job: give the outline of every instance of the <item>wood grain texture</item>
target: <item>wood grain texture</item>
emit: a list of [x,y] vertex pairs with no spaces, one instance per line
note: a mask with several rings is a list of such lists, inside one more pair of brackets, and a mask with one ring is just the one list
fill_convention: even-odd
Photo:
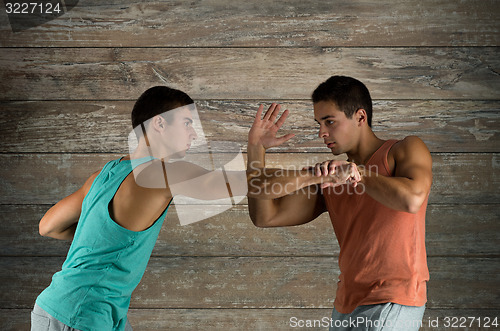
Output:
[[[0,168],[5,170],[0,178],[0,204],[53,204],[78,189],[92,173],[103,167],[106,162],[122,156],[114,154],[4,154],[0,160]],[[500,163],[498,154],[483,153],[471,154],[438,153],[433,155],[433,185],[431,189],[430,203],[479,204],[486,204],[497,203],[500,199],[500,192],[498,192]],[[331,154],[325,153],[279,153],[275,154],[271,153],[267,159],[267,166],[300,169],[331,158]]]
[[[333,304],[338,274],[337,259],[332,257],[152,257],[141,282],[134,292],[130,307],[148,309],[161,308],[330,308]],[[500,309],[500,301],[497,294],[497,286],[500,279],[498,272],[499,258],[430,257],[428,261],[431,279],[428,285],[428,308],[455,308],[468,309],[493,308]],[[60,269],[64,258],[2,257],[0,261],[0,307],[5,308],[31,308],[36,297],[50,282],[53,273]]]
[[[297,330],[299,325],[313,324],[306,330],[320,330],[325,331],[329,329],[325,326],[324,318],[329,321],[332,310],[331,308],[271,309],[177,309],[130,309],[128,315],[129,320],[136,331],[149,330],[186,330],[190,331],[199,329],[208,330],[256,330],[260,331],[277,330]],[[458,329],[467,331],[484,330],[492,330],[492,324],[488,327],[481,327],[484,321],[491,320],[498,316],[498,311],[493,309],[431,309],[427,308],[422,319],[422,331],[438,331],[451,329],[445,327],[445,318],[451,318],[474,317],[479,319],[469,327],[470,320],[466,323],[467,327]],[[0,309],[0,323],[4,331],[13,331],[30,330],[30,309]],[[437,320],[440,327],[434,327],[428,326]]]
[[313,48],[151,48],[146,51],[141,48],[4,48],[0,54],[0,100],[134,100],[144,91],[153,85],[166,84],[183,90],[195,99],[276,99],[309,99],[311,92],[318,84],[334,74],[353,76],[364,82],[371,92],[373,98],[386,100],[407,99],[498,100],[500,87],[500,62],[499,49],[492,47],[462,48]]
[[497,45],[499,40],[498,5],[494,0],[442,1],[431,0],[419,1],[334,1],[306,2],[298,0],[286,1],[261,1],[257,4],[242,0],[233,1],[219,0],[192,1],[188,3],[177,1],[155,1],[138,3],[130,0],[112,1],[87,0],[79,2],[77,6],[64,15],[39,27],[16,33],[12,32],[4,11],[0,17],[0,46],[63,47],[105,47],[109,46],[132,47],[163,47],[168,46],[191,47],[213,47],[240,46],[249,47],[348,46],[473,46]]
[[[152,256],[157,257],[185,256],[338,256],[339,248],[327,212],[314,221],[303,226],[282,228],[257,228],[251,223],[246,205],[238,205],[232,209],[211,218],[186,226],[180,226],[175,207],[170,208],[155,246]],[[426,246],[428,256],[497,256],[500,239],[500,221],[499,217],[500,204],[491,205],[429,205],[426,219]],[[0,234],[0,256],[66,256],[70,242],[41,237],[38,233],[38,221],[50,206],[46,205],[3,205],[0,220],[2,227]],[[193,213],[201,212],[204,206],[191,206]]]
[[[323,322],[325,318],[329,321],[332,309],[328,308],[317,309],[313,308],[289,309],[173,309],[130,309],[128,315],[129,320],[135,331],[150,330],[185,330],[189,331],[201,329],[206,330],[255,330],[259,331],[278,330],[297,330],[299,323],[309,323],[313,326],[306,329],[327,331],[328,329]],[[492,330],[492,326],[487,328],[478,326],[480,321],[482,323],[488,319],[492,320],[498,316],[498,311],[490,309],[431,309],[427,308],[422,319],[422,331],[438,331],[451,329],[445,327],[445,318],[480,317],[469,328],[470,319],[467,323],[467,327],[458,329],[467,331],[484,330]],[[30,330],[30,309],[0,309],[0,323],[4,331],[19,331]],[[440,327],[430,327],[430,322],[437,320]]]
[[[155,85],[168,85],[188,92],[197,102],[207,139],[218,144],[214,150],[228,156],[229,141],[238,143],[245,154],[247,134],[258,104],[279,101],[292,112],[282,132],[294,132],[297,136],[287,144],[269,151],[268,167],[301,167],[332,157],[320,141],[312,116],[311,93],[320,82],[335,74],[353,76],[366,83],[375,102],[373,128],[382,139],[418,135],[432,151],[434,180],[426,219],[426,243],[431,277],[423,330],[433,330],[426,321],[448,317],[499,317],[500,221],[499,162],[500,144],[500,7],[497,0],[347,1],[273,1],[211,0],[181,1],[81,0],[73,10],[41,26],[14,33],[0,3],[0,189],[0,329],[5,330],[29,330],[29,312],[37,295],[49,284],[52,274],[59,269],[70,244],[38,236],[37,222],[50,205],[77,189],[90,174],[111,160],[128,152],[129,114],[135,100],[144,90]],[[142,282],[134,293],[129,315],[135,330],[292,330],[290,316],[311,320],[330,316],[335,290],[339,249],[326,212],[312,223],[299,227],[267,229],[255,228],[249,219],[246,198],[237,206],[215,217],[187,226],[180,226],[175,205],[169,212]],[[208,203],[188,206],[193,213],[204,213]],[[473,326],[465,330],[490,330]]]
[[[2,139],[0,139],[0,150],[5,153],[128,153],[127,137],[131,129],[130,114],[134,101],[37,101],[33,102],[8,102],[0,104],[0,127],[2,127]],[[400,138],[410,135],[416,135],[422,138],[432,152],[500,152],[500,134],[498,130],[500,122],[500,101],[382,100],[374,100],[373,130],[383,139]],[[270,105],[272,100],[249,101],[201,100],[196,102],[205,137],[210,141],[222,142],[230,140],[239,144],[244,152],[247,144],[247,135],[259,104]],[[292,112],[281,132],[294,132],[295,138],[281,147],[271,149],[270,152],[328,152],[322,140],[318,138],[318,127],[313,118],[312,103],[308,101],[283,100],[282,106]],[[213,148],[221,152],[225,150]]]

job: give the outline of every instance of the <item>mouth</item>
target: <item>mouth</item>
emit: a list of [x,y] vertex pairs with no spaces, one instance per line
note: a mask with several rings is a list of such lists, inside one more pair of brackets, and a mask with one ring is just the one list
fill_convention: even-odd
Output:
[[333,148],[335,144],[335,142],[330,142],[332,143],[326,143],[327,147],[329,148]]

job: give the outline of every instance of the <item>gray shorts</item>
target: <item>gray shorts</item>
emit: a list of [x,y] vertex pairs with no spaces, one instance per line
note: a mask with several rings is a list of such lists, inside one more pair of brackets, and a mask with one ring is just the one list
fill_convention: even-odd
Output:
[[422,325],[422,321],[425,309],[425,305],[420,307],[406,306],[393,303],[384,303],[386,304],[367,305],[357,307],[351,314],[343,314],[338,312],[334,309],[332,314],[332,318],[329,330],[342,331],[354,330],[359,331],[390,331],[394,330],[417,331]]
[[[35,303],[33,311],[31,313],[31,331],[80,331],[68,326],[56,319],[48,313]],[[133,331],[132,327],[127,319],[125,327],[125,331]]]

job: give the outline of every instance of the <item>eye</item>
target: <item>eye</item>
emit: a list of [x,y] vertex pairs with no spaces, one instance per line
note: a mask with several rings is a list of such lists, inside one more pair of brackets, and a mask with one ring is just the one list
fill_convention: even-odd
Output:
[[336,122],[332,120],[331,120],[327,120],[326,123],[328,125],[332,125]]
[[189,127],[191,124],[191,122],[187,121],[184,123],[186,127]]

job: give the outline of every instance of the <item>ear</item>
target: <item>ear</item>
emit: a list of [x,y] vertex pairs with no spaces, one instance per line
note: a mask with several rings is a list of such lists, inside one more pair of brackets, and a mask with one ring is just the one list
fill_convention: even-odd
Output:
[[162,116],[158,115],[156,115],[151,119],[151,123],[153,127],[156,131],[164,131],[164,130],[166,126],[166,121]]
[[367,123],[368,117],[366,112],[367,111],[362,108],[361,108],[357,110],[355,114],[355,118],[358,126],[361,126]]

